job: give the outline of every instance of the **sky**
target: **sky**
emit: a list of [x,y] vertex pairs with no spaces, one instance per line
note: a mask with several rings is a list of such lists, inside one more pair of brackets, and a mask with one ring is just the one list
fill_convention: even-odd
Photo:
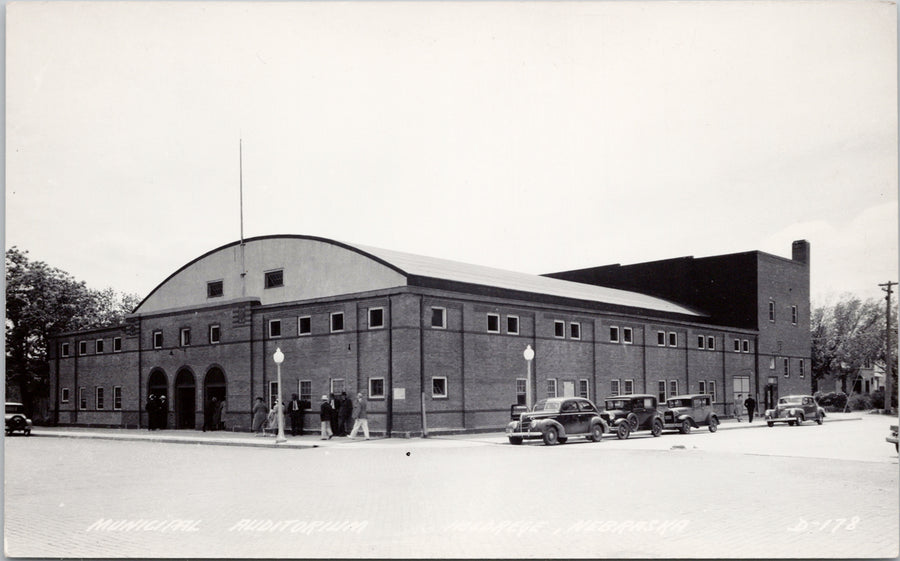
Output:
[[210,250],[241,238],[261,235],[303,234],[536,274],[601,265],[759,250],[790,258],[792,240],[810,240],[813,304],[846,292],[880,298],[879,283],[898,280],[897,5],[890,1],[766,2],[23,2],[6,6],[6,248],[15,246],[95,287],[145,295],[179,267]]

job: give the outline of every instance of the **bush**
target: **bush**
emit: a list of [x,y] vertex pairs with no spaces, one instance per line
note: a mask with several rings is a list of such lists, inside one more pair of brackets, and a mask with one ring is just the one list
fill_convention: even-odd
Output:
[[847,402],[848,396],[842,392],[832,392],[822,395],[818,400],[819,404],[824,408],[830,408],[826,410],[839,411],[843,410]]
[[879,388],[870,394],[873,408],[882,409],[884,408],[884,388]]
[[871,397],[867,394],[855,394],[850,400],[850,409],[856,411],[864,410],[868,410],[873,408],[873,402]]

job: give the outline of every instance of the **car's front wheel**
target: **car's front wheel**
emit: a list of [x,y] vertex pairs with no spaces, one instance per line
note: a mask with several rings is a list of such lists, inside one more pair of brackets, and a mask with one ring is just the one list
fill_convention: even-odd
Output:
[[629,422],[624,422],[619,424],[616,431],[617,438],[621,440],[628,439],[631,431]]
[[546,429],[543,435],[543,440],[546,445],[556,445],[559,441],[559,437],[557,429],[554,427],[550,427]]
[[802,414],[798,414],[796,417],[796,425],[799,426],[800,426],[803,421],[805,420]]
[[767,421],[767,425],[768,427],[772,427],[774,426],[774,422],[770,421]]
[[591,432],[590,439],[594,442],[601,442],[603,435],[603,426],[598,423],[592,427]]
[[708,428],[710,432],[716,432],[718,428],[718,423],[719,425],[717,418],[713,417],[711,417],[709,421],[709,425]]
[[692,426],[689,420],[684,420],[681,425],[680,430],[681,434],[689,434],[691,431]]
[[660,436],[663,430],[663,423],[659,419],[655,419],[653,423],[651,429],[651,433],[654,438]]
[[815,421],[818,425],[822,425],[823,423],[823,419],[821,415],[817,413],[815,420]]
[[516,437],[510,436],[509,438],[508,436],[509,443],[513,445],[521,445],[523,441],[523,437]]
[[630,431],[634,431],[638,430],[639,420],[636,414],[630,413],[626,418],[629,425]]

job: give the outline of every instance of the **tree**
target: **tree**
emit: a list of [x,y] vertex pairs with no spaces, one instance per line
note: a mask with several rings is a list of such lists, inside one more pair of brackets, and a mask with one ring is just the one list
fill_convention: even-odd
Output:
[[[815,387],[824,376],[833,376],[841,379],[842,391],[847,392],[847,378],[852,379],[864,365],[879,361],[883,363],[886,357],[884,341],[885,325],[885,309],[880,299],[863,300],[849,294],[843,296],[834,304],[814,307],[811,318],[812,358],[812,373]],[[895,319],[896,311],[892,309],[892,324],[897,325]]]
[[27,252],[14,247],[6,251],[6,385],[8,394],[18,392],[29,413],[39,419],[49,397],[49,366],[47,360],[47,340],[54,333],[111,326],[122,323],[126,314],[130,313],[139,301],[139,296],[131,294],[119,294],[109,288],[98,291],[89,289],[83,281],[78,281],[66,272],[50,266],[43,262],[30,260]]

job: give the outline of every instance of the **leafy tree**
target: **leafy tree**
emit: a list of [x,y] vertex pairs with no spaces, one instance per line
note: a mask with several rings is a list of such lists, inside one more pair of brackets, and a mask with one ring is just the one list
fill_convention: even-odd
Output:
[[30,413],[40,419],[37,413],[45,412],[49,393],[49,366],[47,360],[47,343],[50,336],[55,333],[119,325],[139,302],[139,296],[131,294],[119,294],[109,288],[100,291],[89,289],[83,281],[78,281],[66,272],[39,261],[29,260],[27,252],[14,247],[6,251],[6,385],[8,394],[18,391],[21,399]]

